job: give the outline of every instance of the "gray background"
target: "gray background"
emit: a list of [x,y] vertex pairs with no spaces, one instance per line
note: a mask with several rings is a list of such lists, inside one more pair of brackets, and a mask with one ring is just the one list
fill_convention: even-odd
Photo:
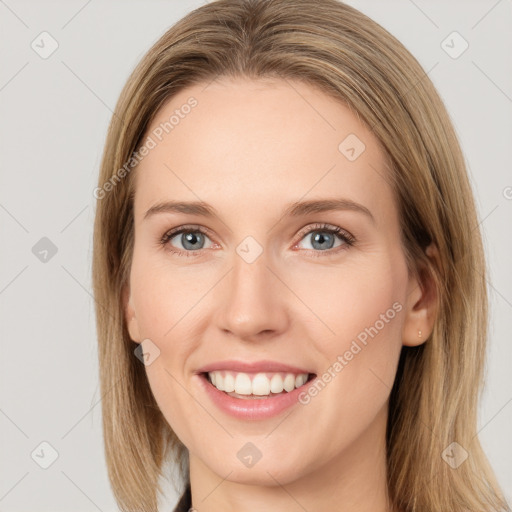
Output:
[[[107,126],[119,94],[130,71],[147,50],[173,23],[203,1],[40,1],[0,0],[0,166],[0,222],[1,230],[0,273],[1,344],[0,429],[1,436],[0,511],[109,511],[117,509],[108,483],[103,453],[94,315],[91,282],[92,228],[94,212],[94,190]],[[363,11],[398,37],[423,65],[447,104],[465,153],[476,197],[488,256],[490,297],[492,310],[486,386],[479,413],[480,438],[509,500],[512,496],[512,380],[510,376],[512,349],[509,321],[512,310],[512,276],[510,270],[512,203],[512,55],[512,0],[447,1],[407,0],[388,1],[350,0],[350,4]],[[50,33],[60,46],[45,60],[30,45],[44,30]],[[441,43],[455,30],[469,43],[469,48],[456,59],[447,54]],[[58,251],[41,262],[32,249],[44,236],[51,240]],[[45,440],[58,452],[58,458],[45,470],[38,465],[51,462],[51,449],[39,446]],[[162,510],[171,510],[177,496],[169,486],[168,501]],[[461,49],[460,41],[448,39],[452,53]]]

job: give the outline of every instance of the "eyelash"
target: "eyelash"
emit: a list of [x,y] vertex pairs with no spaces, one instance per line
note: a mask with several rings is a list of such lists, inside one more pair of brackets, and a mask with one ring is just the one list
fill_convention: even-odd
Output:
[[[342,250],[345,250],[349,247],[354,245],[356,240],[351,234],[339,227],[326,224],[315,224],[306,232],[300,235],[299,242],[306,236],[316,231],[324,231],[338,236],[345,243],[337,248],[320,251],[312,249],[306,249],[315,257],[327,256],[335,254]],[[186,233],[193,233],[198,232],[208,236],[208,231],[200,226],[190,225],[188,226],[183,226],[168,231],[161,237],[160,242],[161,246],[166,246],[170,240],[179,234]],[[188,257],[195,257],[200,256],[201,249],[190,251],[184,251],[170,247],[171,252]]]

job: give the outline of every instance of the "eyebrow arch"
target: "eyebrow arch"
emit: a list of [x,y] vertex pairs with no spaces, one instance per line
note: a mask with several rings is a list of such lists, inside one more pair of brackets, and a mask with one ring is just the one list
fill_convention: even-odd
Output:
[[[324,199],[320,200],[298,201],[287,205],[281,217],[295,217],[306,216],[314,213],[318,213],[330,211],[347,210],[363,213],[375,224],[375,219],[369,209],[358,203],[348,199]],[[203,216],[209,218],[218,217],[216,209],[207,203],[201,201],[187,202],[167,201],[156,204],[148,209],[144,216],[144,220],[159,213],[180,213]]]

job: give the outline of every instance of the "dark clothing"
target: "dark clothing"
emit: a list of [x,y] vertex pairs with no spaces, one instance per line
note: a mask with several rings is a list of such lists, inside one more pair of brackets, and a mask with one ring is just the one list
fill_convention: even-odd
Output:
[[180,499],[173,512],[190,512],[188,511],[192,508],[191,497],[191,491],[190,484],[188,484],[185,489],[185,490],[180,498]]

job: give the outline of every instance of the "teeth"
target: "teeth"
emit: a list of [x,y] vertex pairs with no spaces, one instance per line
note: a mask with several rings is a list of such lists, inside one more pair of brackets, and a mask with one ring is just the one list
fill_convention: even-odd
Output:
[[287,374],[284,380],[284,389],[288,392],[292,391],[295,387],[295,376],[292,374]]
[[214,371],[208,373],[209,380],[218,390],[243,395],[269,396],[270,393],[277,394],[284,391],[289,392],[305,384],[308,379],[309,374],[305,373],[301,374],[283,373],[263,373],[251,374],[240,372]]
[[300,374],[302,375],[297,375],[295,379],[295,387],[297,388],[301,386],[306,383],[308,376],[304,374]]
[[252,381],[252,394],[260,396],[269,395],[270,391],[270,381],[264,373],[258,373]]
[[214,374],[214,381],[212,381],[212,384],[219,390],[224,391],[224,378],[218,371],[215,376]]
[[238,394],[248,395],[253,393],[252,392],[251,379],[247,374],[243,373],[237,373],[235,380],[235,389],[234,391]]
[[224,378],[224,391],[229,392],[234,392],[235,390],[235,380],[232,374],[226,374]]
[[283,380],[281,376],[277,374],[276,374],[272,376],[270,383],[270,389],[272,393],[280,393],[284,390],[284,385]]

